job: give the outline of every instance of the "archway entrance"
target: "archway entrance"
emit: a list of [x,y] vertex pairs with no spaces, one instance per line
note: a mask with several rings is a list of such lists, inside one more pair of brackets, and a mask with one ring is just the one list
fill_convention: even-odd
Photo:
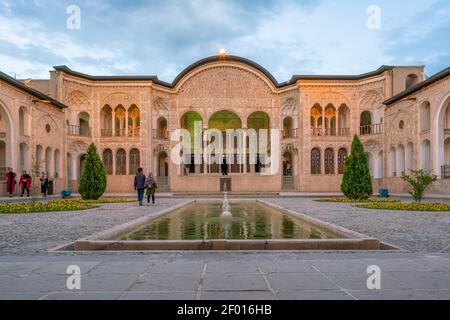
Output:
[[0,180],[5,180],[6,168],[8,167],[12,167],[11,158],[11,129],[8,115],[2,105],[0,105]]
[[169,167],[168,156],[166,152],[161,152],[158,156],[158,177],[168,177],[169,175]]

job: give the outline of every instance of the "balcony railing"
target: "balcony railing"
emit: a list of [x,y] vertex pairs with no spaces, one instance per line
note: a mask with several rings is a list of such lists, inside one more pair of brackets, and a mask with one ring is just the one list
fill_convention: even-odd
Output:
[[382,134],[383,132],[383,124],[374,124],[372,125],[368,125],[360,126],[360,135],[367,135],[378,134]]
[[450,136],[450,128],[444,128],[444,135],[446,136]]
[[297,138],[298,137],[297,134],[297,129],[284,129],[283,132],[283,139]]
[[0,138],[6,138],[6,132],[0,132]]
[[164,140],[168,140],[169,138],[169,132],[167,130],[163,130],[155,129],[153,131],[153,138],[158,139]]
[[314,136],[350,136],[350,129],[348,128],[337,128],[339,129],[333,128],[311,128],[311,135]]
[[112,137],[113,135],[113,130],[111,129],[101,129],[101,136],[104,137]]
[[92,128],[88,127],[73,125],[68,125],[67,130],[68,128],[68,135],[71,136],[90,137],[91,137],[91,129]]
[[128,137],[139,137],[140,135],[140,128],[129,128],[128,131]]
[[442,179],[450,179],[450,165],[445,165],[441,167]]
[[0,167],[0,181],[5,181],[6,179],[6,172],[7,168],[5,167]]

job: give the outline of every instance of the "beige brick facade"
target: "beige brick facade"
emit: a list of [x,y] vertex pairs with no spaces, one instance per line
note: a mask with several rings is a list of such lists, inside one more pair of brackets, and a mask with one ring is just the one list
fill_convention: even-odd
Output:
[[[86,150],[90,143],[95,142],[108,170],[108,192],[133,192],[132,183],[136,168],[140,166],[154,173],[160,181],[161,189],[176,192],[219,192],[221,174],[204,163],[187,168],[171,162],[171,152],[176,143],[170,140],[170,134],[181,127],[183,116],[194,111],[203,120],[203,129],[208,129],[211,120],[222,110],[239,117],[243,130],[251,126],[249,119],[255,114],[268,116],[271,131],[280,130],[279,144],[281,150],[277,173],[270,175],[261,175],[254,165],[242,165],[229,174],[233,192],[279,192],[285,190],[308,192],[339,192],[344,158],[350,151],[353,134],[360,135],[369,157],[375,187],[386,186],[394,192],[405,192],[406,188],[399,177],[402,171],[421,168],[428,169],[440,177],[433,189],[434,193],[450,193],[450,185],[445,166],[450,164],[450,74],[432,81],[424,80],[423,67],[383,67],[373,72],[358,76],[294,76],[290,81],[280,84],[263,68],[245,59],[230,56],[207,58],[189,67],[171,84],[160,81],[155,77],[93,77],[72,71],[66,67],[56,67],[48,81],[30,82],[26,85],[44,92],[68,108],[61,108],[38,99],[11,83],[0,80],[0,168],[12,167],[17,173],[34,168],[47,171],[54,182],[56,193],[67,186],[76,188]],[[407,93],[410,89],[409,94],[396,100],[396,96]],[[5,190],[3,180],[0,191]],[[427,81],[431,82],[420,88]]]

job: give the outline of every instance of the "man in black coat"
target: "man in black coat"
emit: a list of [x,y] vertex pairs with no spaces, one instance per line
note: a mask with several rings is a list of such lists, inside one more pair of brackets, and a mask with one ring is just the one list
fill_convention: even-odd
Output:
[[145,189],[146,176],[143,173],[143,168],[139,168],[134,180],[134,187],[138,194],[138,199],[140,207],[141,206],[143,206],[143,202]]

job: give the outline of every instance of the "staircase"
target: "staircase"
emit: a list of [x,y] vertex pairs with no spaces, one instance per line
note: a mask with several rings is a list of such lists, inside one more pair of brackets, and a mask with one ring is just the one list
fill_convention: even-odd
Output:
[[283,191],[294,191],[294,178],[291,176],[283,176],[283,180],[282,187]]
[[162,177],[162,176],[157,178],[157,183],[158,187],[157,192],[162,193],[160,192],[165,193],[170,191],[168,177]]

